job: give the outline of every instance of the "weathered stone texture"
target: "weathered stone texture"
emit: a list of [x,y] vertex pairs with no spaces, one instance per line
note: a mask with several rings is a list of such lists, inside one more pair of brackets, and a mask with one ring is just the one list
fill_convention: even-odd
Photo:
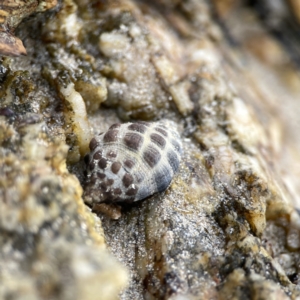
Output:
[[[0,299],[117,299],[190,299],[298,299],[300,295],[300,237],[299,140],[300,108],[298,102],[300,90],[298,41],[295,28],[299,29],[296,1],[276,1],[277,6],[268,1],[198,1],[106,1],[64,0],[54,9],[21,23],[16,31],[27,50],[27,57],[2,57],[0,63]],[[184,152],[179,171],[167,191],[130,207],[123,207],[121,216],[117,221],[93,212],[84,203],[81,192],[85,182],[83,160],[92,136],[108,129],[111,124],[131,120],[163,120],[173,120],[182,138]]]

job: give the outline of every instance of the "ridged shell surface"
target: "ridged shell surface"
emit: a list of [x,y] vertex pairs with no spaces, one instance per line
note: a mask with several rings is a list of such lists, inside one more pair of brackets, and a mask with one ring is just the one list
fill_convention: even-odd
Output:
[[159,122],[155,123],[141,122],[136,123],[114,124],[109,128],[107,132],[100,134],[92,139],[90,143],[90,154],[85,157],[85,161],[87,166],[87,178],[84,197],[86,202],[90,204],[105,202],[108,203],[120,203],[124,202],[129,203],[146,198],[158,192],[164,191],[169,185],[174,175],[178,169],[181,158],[182,150],[182,146],[180,138],[176,131],[166,124]]

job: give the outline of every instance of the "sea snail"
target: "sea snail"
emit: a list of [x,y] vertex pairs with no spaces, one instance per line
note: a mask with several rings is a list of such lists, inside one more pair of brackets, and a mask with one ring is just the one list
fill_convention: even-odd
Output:
[[134,123],[115,124],[110,127],[107,132],[101,133],[93,138],[89,143],[90,153],[85,156],[86,170],[87,176],[84,196],[85,202],[91,205],[102,203],[130,203],[144,199],[156,193],[163,192],[169,186],[174,175],[178,169],[181,158],[182,150],[182,144],[178,133],[168,125],[161,122],[138,122]]

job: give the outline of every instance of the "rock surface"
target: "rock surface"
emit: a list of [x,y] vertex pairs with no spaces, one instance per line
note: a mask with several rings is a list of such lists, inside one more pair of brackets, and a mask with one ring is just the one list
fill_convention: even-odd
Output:
[[[2,56],[0,65],[0,299],[230,299],[300,299],[300,235],[299,140],[300,107],[297,101],[300,91],[298,40],[295,35],[298,21],[295,1],[279,1],[277,6],[268,1],[250,5],[240,1],[187,1],[107,1],[63,0],[55,9],[25,21],[18,27],[17,34],[26,46],[28,57],[11,58]],[[129,207],[123,207],[121,217],[117,220],[93,213],[81,198],[85,179],[83,159],[93,135],[107,130],[111,124],[131,120],[163,120],[172,120],[181,134],[184,151],[180,169],[167,191]]]
[[14,36],[14,31],[22,21],[24,19],[34,13],[43,12],[56,6],[57,4],[57,0],[19,0],[2,0],[0,4],[0,55],[9,56],[15,56],[26,55],[26,50],[21,40]]

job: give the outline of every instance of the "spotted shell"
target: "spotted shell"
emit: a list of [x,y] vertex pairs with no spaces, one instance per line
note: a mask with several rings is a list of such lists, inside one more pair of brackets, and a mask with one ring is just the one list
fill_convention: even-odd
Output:
[[129,203],[141,200],[159,192],[163,192],[169,185],[174,175],[178,169],[181,158],[182,150],[181,142],[178,133],[165,124],[160,122],[158,123],[138,122],[136,123],[114,124],[109,128],[107,132],[99,134],[90,141],[90,154],[85,157],[87,176],[84,198],[87,203],[91,204],[95,204],[104,202],[109,203]]

